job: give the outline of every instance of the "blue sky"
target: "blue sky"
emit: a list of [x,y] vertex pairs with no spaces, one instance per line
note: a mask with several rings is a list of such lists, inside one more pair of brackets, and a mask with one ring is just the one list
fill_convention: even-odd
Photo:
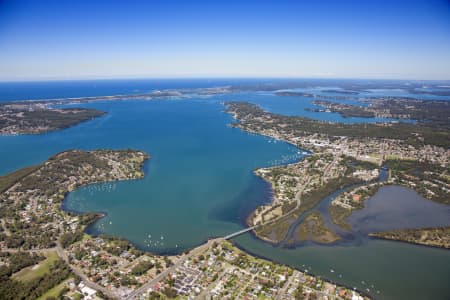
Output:
[[363,0],[357,1],[299,1],[244,1],[170,1],[83,1],[42,1],[0,0],[0,80],[78,79],[99,78],[160,77],[318,77],[343,78],[450,79],[450,1],[402,1]]

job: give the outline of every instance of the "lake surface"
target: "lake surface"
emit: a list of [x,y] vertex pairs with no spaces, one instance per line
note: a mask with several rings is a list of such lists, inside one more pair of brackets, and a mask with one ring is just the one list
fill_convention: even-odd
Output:
[[413,190],[409,188],[398,186],[385,186],[380,189],[376,195],[365,201],[365,209],[354,212],[348,219],[354,230],[364,234],[377,231],[385,231],[395,229],[403,229],[423,227],[448,226],[450,222],[450,206],[437,203],[426,199]]
[[[350,122],[374,121],[372,119],[352,120],[342,118],[336,114],[315,114],[304,110],[311,100],[288,97],[276,97],[272,93],[260,92],[184,100],[108,102],[81,105],[108,111],[107,115],[68,129],[41,135],[7,136],[0,137],[1,175],[27,165],[39,163],[60,151],[75,148],[87,149],[106,148],[133,148],[147,151],[152,157],[145,166],[146,177],[141,180],[96,184],[81,188],[70,194],[64,203],[64,209],[107,212],[107,216],[88,229],[92,233],[107,233],[127,238],[141,248],[160,253],[177,252],[200,244],[210,237],[224,235],[243,228],[243,219],[255,207],[270,200],[271,193],[269,185],[252,174],[252,170],[259,167],[292,162],[302,158],[298,149],[288,144],[261,136],[249,134],[227,126],[233,119],[223,111],[222,101],[234,100],[251,101],[270,111],[286,114],[308,116],[320,119]],[[448,280],[450,276],[450,251],[387,241],[366,239],[344,246],[326,246],[312,245],[295,249],[275,247],[256,239],[249,233],[235,239],[237,244],[251,253],[300,268],[311,268],[312,273],[364,290],[369,287],[371,294],[380,299],[448,299],[450,295]],[[375,197],[368,201],[368,211],[361,211],[359,222],[370,219],[370,215],[380,212]],[[68,88],[71,95],[86,96],[105,94],[77,91],[78,83]],[[143,82],[141,87],[123,83],[122,90],[146,89]],[[204,87],[214,83],[184,83],[185,86]],[[50,84],[40,95],[55,94]],[[29,96],[34,87],[22,92]],[[60,97],[68,97],[63,90]],[[174,82],[167,85],[175,88]],[[156,84],[151,88],[162,88]],[[414,211],[421,207],[413,206]]]

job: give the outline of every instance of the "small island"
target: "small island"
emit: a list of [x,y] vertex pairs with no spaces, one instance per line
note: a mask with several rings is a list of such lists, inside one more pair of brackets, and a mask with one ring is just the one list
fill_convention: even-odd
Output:
[[344,89],[325,89],[320,92],[327,93],[339,94],[348,95],[357,95],[361,92],[357,91]]
[[315,95],[310,93],[299,92],[291,91],[278,91],[274,94],[278,96],[291,97],[315,97]]

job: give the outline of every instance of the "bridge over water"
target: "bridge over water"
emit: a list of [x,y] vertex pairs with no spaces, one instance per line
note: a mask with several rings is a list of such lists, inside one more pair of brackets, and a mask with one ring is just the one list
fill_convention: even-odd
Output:
[[230,234],[224,237],[222,238],[226,240],[227,240],[235,237],[250,231],[254,229],[257,226],[251,226],[253,227],[249,227],[236,232]]

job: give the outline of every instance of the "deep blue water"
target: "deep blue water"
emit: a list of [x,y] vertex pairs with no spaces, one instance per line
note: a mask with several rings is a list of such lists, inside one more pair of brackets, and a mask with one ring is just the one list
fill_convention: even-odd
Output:
[[[220,101],[229,100],[251,101],[270,111],[292,115],[301,115],[327,120],[354,122],[367,120],[345,120],[336,114],[314,114],[304,111],[310,100],[293,97],[278,97],[269,92],[246,93],[185,100],[108,102],[81,105],[106,110],[108,115],[65,130],[35,136],[0,136],[0,175],[21,167],[42,162],[57,152],[73,148],[89,149],[104,148],[134,148],[147,151],[152,157],[145,167],[146,177],[141,180],[89,185],[71,193],[64,204],[64,208],[82,211],[104,211],[108,216],[90,228],[90,232],[115,234],[127,238],[142,248],[157,252],[174,252],[200,244],[209,237],[227,234],[241,228],[243,219],[255,206],[270,200],[270,190],[267,184],[252,174],[252,170],[258,167],[290,162],[300,157],[297,149],[290,145],[257,135],[252,135],[226,125],[233,121],[224,111]],[[450,294],[448,282],[450,275],[450,251],[384,241],[366,240],[358,244],[334,247],[313,245],[296,249],[275,248],[247,234],[235,239],[239,246],[255,254],[301,268],[310,267],[314,273],[363,290],[367,287],[361,280],[374,285],[375,296],[381,299],[448,299]],[[41,97],[89,96],[124,93],[129,90],[136,91],[136,83],[108,82],[104,89],[94,87],[98,82],[78,82],[62,87],[58,84],[37,87],[23,83],[16,92],[0,87],[0,95],[9,95],[10,99],[35,98]],[[152,89],[217,86],[217,81],[202,82],[184,82],[156,83],[152,86],[142,81],[141,89]],[[332,267],[337,273],[330,273]]]
[[91,96],[101,96],[146,93],[156,90],[171,89],[183,89],[202,88],[246,84],[251,84],[259,82],[253,79],[132,79],[126,80],[111,79],[109,80],[89,80],[67,81],[50,81],[28,82],[0,82],[0,102],[16,100],[25,100],[44,99],[65,98]]
[[[255,79],[248,78],[244,79],[217,78],[213,79],[132,79],[86,80],[48,81],[24,82],[0,82],[0,102],[16,100],[23,100],[46,99],[79,97],[88,96],[100,96],[145,93],[156,90],[171,89],[186,89],[225,86],[232,86],[245,89],[258,90],[258,86],[263,90],[277,89],[298,91],[330,96],[347,96],[340,94],[326,92],[326,90],[342,90],[338,84],[346,85],[353,83],[369,83],[365,80],[311,79],[281,79],[277,78]],[[389,89],[383,88],[362,90],[358,95],[346,95],[352,97],[403,96],[422,99],[433,99],[450,100],[450,96],[439,96],[428,94],[413,94],[402,88]],[[441,82],[441,87],[431,88],[419,88],[416,90],[427,91],[448,91],[450,87],[450,82]],[[382,85],[390,81],[371,81],[371,83],[378,82]],[[348,103],[357,103],[350,100]],[[399,80],[397,84],[403,84]]]

